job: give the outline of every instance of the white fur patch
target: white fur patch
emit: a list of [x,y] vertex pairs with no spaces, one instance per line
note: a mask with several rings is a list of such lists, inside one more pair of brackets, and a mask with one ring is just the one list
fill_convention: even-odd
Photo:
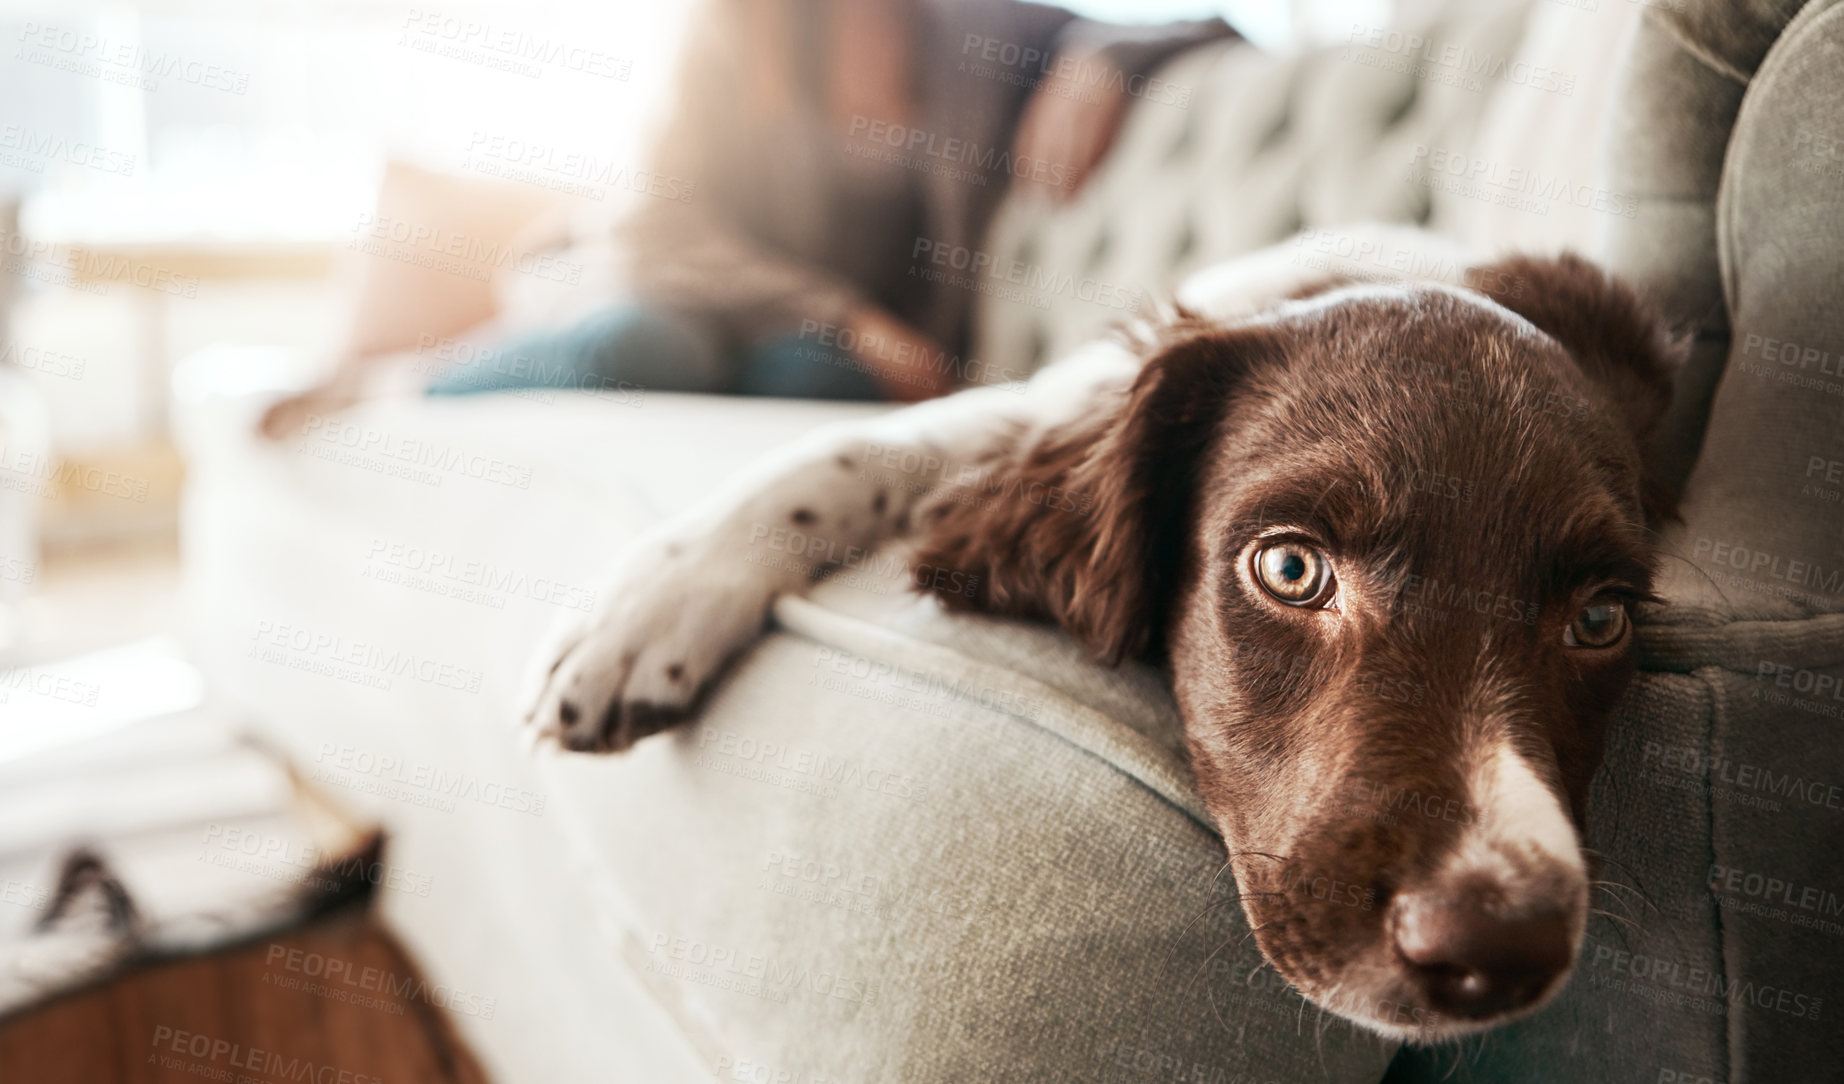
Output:
[[1450,870],[1488,874],[1499,881],[1512,882],[1519,877],[1513,856],[1535,857],[1585,876],[1585,868],[1576,831],[1558,795],[1541,781],[1528,762],[1505,744],[1497,744],[1479,758],[1467,786],[1473,822],[1464,833]]

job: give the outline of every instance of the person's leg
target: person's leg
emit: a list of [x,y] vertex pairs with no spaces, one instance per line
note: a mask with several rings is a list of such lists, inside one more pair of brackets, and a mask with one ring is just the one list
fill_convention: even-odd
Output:
[[759,346],[747,354],[734,390],[737,395],[814,399],[878,401],[886,398],[877,378],[852,354],[797,337],[787,337]]
[[638,304],[624,303],[603,309],[560,331],[523,333],[460,358],[430,381],[426,392],[433,396],[540,387],[591,390],[645,389],[663,391],[718,392],[730,382],[730,369],[715,333],[684,317]]

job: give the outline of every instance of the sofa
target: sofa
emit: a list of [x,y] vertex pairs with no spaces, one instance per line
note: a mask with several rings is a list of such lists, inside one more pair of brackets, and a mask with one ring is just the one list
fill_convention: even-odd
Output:
[[1586,825],[1606,882],[1571,984],[1540,1012],[1457,1048],[1403,1049],[1319,1012],[1287,987],[1252,947],[1214,831],[1190,783],[1171,696],[1155,669],[1097,667],[1057,630],[945,611],[912,593],[900,561],[871,560],[774,609],[772,628],[684,728],[611,758],[529,748],[512,719],[528,652],[560,614],[593,606],[596,572],[624,542],[690,504],[766,450],[821,424],[886,407],[620,392],[383,399],[322,419],[278,445],[251,435],[260,408],[300,373],[299,359],[247,345],[189,358],[176,375],[177,422],[190,469],[182,521],[187,644],[220,695],[324,794],[385,828],[403,892],[384,879],[374,903],[439,985],[453,1019],[495,1079],[510,1081],[1184,1080],[1189,1081],[1798,1081],[1839,1079],[1844,887],[1831,860],[1844,833],[1844,479],[1844,312],[1837,307],[1844,138],[1844,5],[1811,0],[1406,3],[1401,22],[1293,56],[1222,42],[1181,54],[1159,76],[1190,94],[1134,103],[1110,157],[1070,205],[1007,200],[984,247],[1020,278],[980,290],[974,352],[994,370],[1029,370],[1169,296],[1186,273],[1291,236],[1301,262],[1385,276],[1401,255],[1357,244],[1356,222],[1413,222],[1484,249],[1579,249],[1639,283],[1696,339],[1655,463],[1686,489],[1682,520],[1665,529],[1665,599],[1640,626],[1641,673],[1614,720]]

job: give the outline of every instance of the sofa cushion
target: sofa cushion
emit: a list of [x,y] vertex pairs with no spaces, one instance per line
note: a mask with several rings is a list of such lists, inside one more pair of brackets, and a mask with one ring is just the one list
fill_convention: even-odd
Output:
[[[1683,591],[1723,631],[1683,629],[1721,665],[1722,711],[1715,753],[1728,763],[1763,767],[1804,782],[1784,811],[1735,802],[1717,808],[1715,821],[1725,952],[1729,979],[1835,1001],[1844,989],[1835,966],[1844,920],[1836,862],[1844,772],[1844,502],[1844,311],[1836,304],[1844,281],[1836,230],[1844,215],[1844,125],[1844,3],[1811,0],[1775,39],[1767,21],[1799,6],[1762,4],[1721,33],[1705,21],[1686,28],[1708,53],[1750,77],[1724,161],[1714,233],[1732,332],[1724,376],[1717,387],[1683,525],[1672,541],[1689,560],[1681,574]],[[1731,1018],[1729,1079],[1796,1079],[1816,1065],[1844,1065],[1844,1029],[1774,1011],[1753,1010]]]
[[[1267,969],[1249,939],[1221,853],[1174,749],[1175,724],[1166,696],[1129,695],[1143,733],[1064,693],[1060,683],[1143,685],[1144,672],[1108,675],[1058,649],[1045,655],[1014,641],[1009,649],[1034,660],[1030,671],[923,641],[886,624],[846,615],[820,601],[783,600],[776,613],[783,628],[754,650],[690,728],[613,761],[565,757],[553,763],[559,791],[607,914],[621,916],[623,956],[717,1062],[729,1056],[795,1079],[989,1080],[1112,1079],[1143,1073],[1188,1079],[1375,1081],[1394,1047],[1319,1016]],[[1042,634],[1010,623],[989,623],[961,642],[988,646]],[[932,605],[890,597],[893,612]],[[980,621],[924,615],[962,627]]]
[[[1730,322],[1719,271],[1716,203],[1725,163],[1731,156],[1731,135],[1745,91],[1772,43],[1805,0],[1766,0],[1738,5],[1725,0],[1679,0],[1645,5],[1624,58],[1608,131],[1609,184],[1634,200],[1635,213],[1616,220],[1603,257],[1611,270],[1648,290],[1685,329],[1696,332],[1695,349],[1678,381],[1674,401],[1653,443],[1651,457],[1669,483],[1683,484],[1696,460],[1705,431],[1710,399],[1728,359]],[[1776,205],[1759,206],[1759,213],[1774,213]]]
[[1677,551],[1689,559],[1673,586],[1702,606],[1742,618],[1844,612],[1844,315],[1836,301],[1844,279],[1835,233],[1844,211],[1844,129],[1837,120],[1844,88],[1844,10],[1831,0],[1808,3],[1748,84],[1723,171],[1714,240],[1719,244],[1721,285],[1730,313],[1728,364],[1711,406],[1701,459],[1691,479],[1683,527],[1673,538]]

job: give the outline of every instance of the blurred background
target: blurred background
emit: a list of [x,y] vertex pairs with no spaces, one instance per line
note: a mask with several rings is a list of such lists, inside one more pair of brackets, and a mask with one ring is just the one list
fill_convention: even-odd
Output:
[[[148,635],[165,626],[182,466],[169,441],[171,376],[178,361],[222,343],[259,343],[311,358],[328,356],[347,334],[361,260],[354,251],[389,160],[476,179],[496,165],[469,160],[482,139],[509,139],[606,164],[637,162],[649,114],[667,88],[685,2],[508,2],[420,7],[360,0],[250,4],[188,0],[98,4],[79,2],[6,5],[0,20],[0,234],[6,237],[0,288],[0,386],[9,482],[0,495],[0,662],[38,662]],[[1134,23],[1222,15],[1259,46],[1282,50],[1335,37],[1350,24],[1385,25],[1390,0],[1080,0],[1068,6],[1091,17]],[[560,42],[585,47],[572,60],[529,63],[476,44],[498,32],[540,56]]]

